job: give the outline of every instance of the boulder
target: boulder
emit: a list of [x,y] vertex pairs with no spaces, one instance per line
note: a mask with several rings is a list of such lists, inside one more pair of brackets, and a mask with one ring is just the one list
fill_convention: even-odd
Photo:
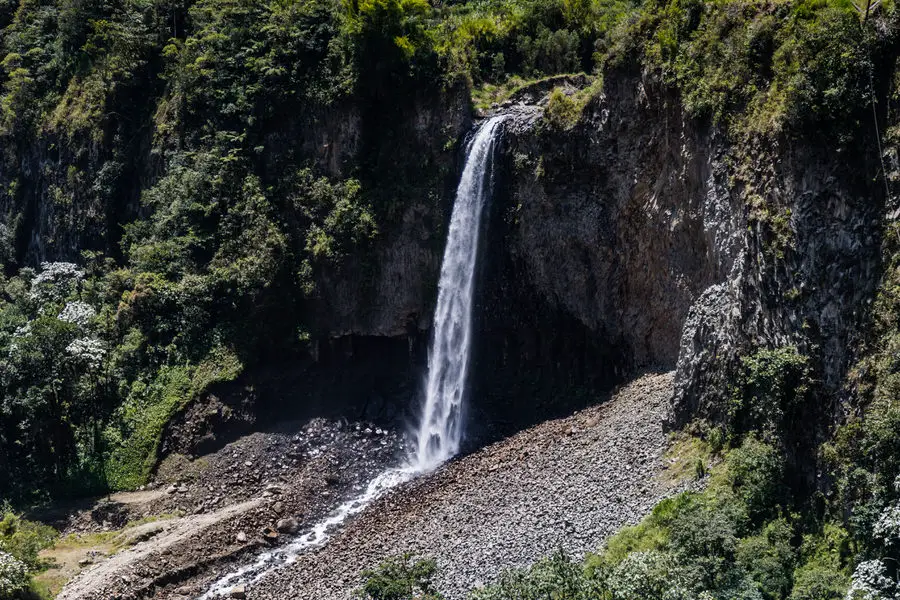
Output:
[[239,585],[233,588],[232,588],[229,594],[230,597],[236,599],[246,599],[246,587],[243,585]]
[[296,533],[299,527],[297,520],[291,517],[287,517],[278,520],[276,524],[276,530],[282,533],[291,534]]

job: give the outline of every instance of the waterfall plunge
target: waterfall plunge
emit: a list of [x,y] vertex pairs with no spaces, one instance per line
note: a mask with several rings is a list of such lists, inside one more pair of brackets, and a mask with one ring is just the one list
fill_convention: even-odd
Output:
[[417,434],[417,445],[410,463],[416,471],[429,471],[458,452],[462,433],[462,412],[467,380],[471,345],[473,293],[482,214],[487,197],[490,193],[491,157],[495,145],[496,133],[505,118],[497,115],[481,125],[469,146],[465,166],[458,186],[440,274],[438,298],[434,319],[434,332],[428,360],[428,373],[423,410]]

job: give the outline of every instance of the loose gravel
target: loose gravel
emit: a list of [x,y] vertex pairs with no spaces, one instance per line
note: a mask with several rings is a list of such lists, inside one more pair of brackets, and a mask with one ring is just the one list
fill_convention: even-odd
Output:
[[638,522],[658,501],[675,491],[664,476],[667,439],[661,425],[672,390],[672,373],[646,375],[619,390],[609,402],[582,411],[564,419],[546,422],[449,464],[434,474],[413,481],[374,503],[325,546],[299,557],[295,563],[278,569],[247,590],[249,600],[349,599],[360,582],[360,572],[391,556],[408,551],[437,559],[439,569],[438,588],[449,600],[463,598],[470,589],[494,581],[504,568],[527,566],[560,547],[575,557],[598,548],[608,536],[626,524]]
[[287,423],[275,431],[254,433],[200,459],[164,470],[168,476],[137,495],[146,497],[138,502],[101,501],[98,505],[73,517],[66,533],[107,531],[144,517],[166,515],[141,538],[111,557],[100,558],[70,581],[58,596],[59,600],[140,600],[147,598],[188,599],[200,594],[216,572],[231,570],[251,560],[262,551],[289,541],[284,522],[296,523],[287,528],[300,530],[314,526],[346,498],[356,496],[369,480],[404,455],[403,439],[397,434],[366,423],[350,423],[317,419],[304,424]]
[[[234,593],[250,600],[348,600],[361,582],[360,572],[404,551],[435,558],[439,566],[438,588],[450,600],[462,599],[470,589],[494,581],[504,568],[527,566],[561,547],[574,557],[597,549],[610,534],[645,515],[658,502],[680,486],[665,475],[667,439],[661,426],[672,391],[672,374],[647,374],[615,392],[610,400],[563,419],[546,422],[450,463],[435,472],[398,486],[334,532],[328,542]],[[317,420],[300,427],[287,425],[280,431],[250,435],[198,461],[170,469],[170,478],[148,491],[138,504],[104,503],[72,520],[71,530],[95,530],[117,525],[113,521],[172,511],[185,516],[150,524],[133,546],[82,571],[59,596],[67,600],[141,600],[145,599],[186,600],[197,597],[222,575],[252,561],[262,551],[284,544],[290,536],[265,537],[288,518],[302,533],[329,514],[337,504],[360,493],[368,480],[403,456],[403,438],[371,426]]]

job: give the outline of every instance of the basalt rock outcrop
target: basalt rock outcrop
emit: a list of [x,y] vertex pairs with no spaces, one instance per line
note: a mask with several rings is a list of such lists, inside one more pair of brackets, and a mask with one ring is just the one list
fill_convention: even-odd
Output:
[[[510,123],[486,257],[489,276],[484,280],[485,332],[479,375],[483,390],[506,368],[525,378],[536,369],[566,372],[571,390],[614,381],[619,374],[643,365],[677,366],[676,389],[671,414],[674,425],[698,415],[718,417],[739,357],[761,347],[793,345],[811,357],[828,398],[835,398],[879,279],[881,238],[884,220],[884,188],[871,169],[878,155],[847,153],[791,138],[733,146],[719,129],[687,117],[675,95],[650,75],[619,74],[607,77],[602,93],[592,98],[572,127],[553,127],[536,112],[520,110]],[[521,408],[524,389],[507,399]]]

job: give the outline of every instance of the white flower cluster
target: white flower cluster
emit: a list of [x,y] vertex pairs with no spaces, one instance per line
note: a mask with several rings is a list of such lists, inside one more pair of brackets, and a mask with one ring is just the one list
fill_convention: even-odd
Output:
[[82,327],[86,326],[96,314],[94,308],[88,304],[80,301],[72,301],[67,303],[63,310],[58,314],[58,319],[62,321],[72,323]]
[[851,579],[851,583],[846,596],[846,600],[895,600],[899,597],[897,584],[887,574],[886,566],[881,560],[875,559],[860,563],[855,570]]
[[880,515],[875,524],[873,532],[875,536],[889,545],[900,542],[900,504],[887,507]]
[[76,284],[84,278],[84,273],[74,263],[64,262],[41,262],[41,272],[31,281],[31,297],[36,298],[63,298],[71,292]]
[[67,262],[41,262],[41,272],[33,279],[33,284],[52,283],[56,283],[73,280],[80,281],[84,276],[84,272],[79,269],[76,264]]
[[7,552],[0,551],[0,597],[5,598],[23,590],[27,583],[27,568],[25,564]]
[[609,577],[608,584],[614,598],[620,598],[624,600],[640,600],[647,597],[661,597],[667,600],[686,600],[691,597],[684,575],[670,556],[658,552],[647,551],[630,553],[626,557]]
[[105,352],[101,341],[95,338],[78,338],[70,343],[65,350],[73,357],[85,362],[92,367],[96,367],[102,362]]
[[13,340],[9,347],[9,352],[11,355],[19,351],[19,345],[17,341],[30,335],[31,333],[31,321],[21,326],[17,327],[13,334]]

